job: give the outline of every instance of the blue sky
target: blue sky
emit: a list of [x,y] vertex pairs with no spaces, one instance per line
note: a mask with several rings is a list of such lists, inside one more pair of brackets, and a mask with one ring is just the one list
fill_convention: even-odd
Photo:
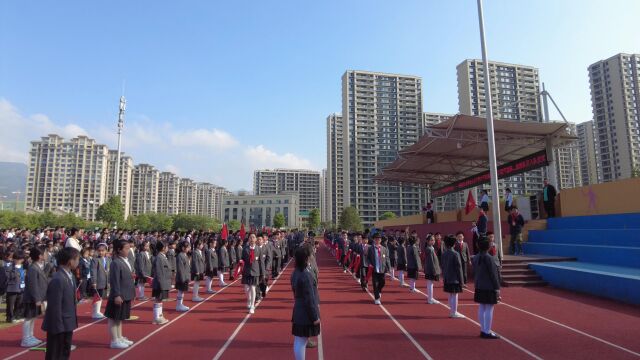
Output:
[[[251,172],[256,168],[283,167],[309,167],[321,170],[325,165],[325,116],[341,110],[340,77],[347,68],[410,74],[423,76],[424,111],[457,113],[456,65],[466,58],[480,58],[475,1],[408,0],[404,1],[271,1],[116,1],[100,2],[78,1],[3,1],[0,5],[0,127],[13,134],[0,145],[0,161],[25,161],[30,141],[53,131],[69,136],[85,133],[115,148],[114,131],[122,82],[125,78],[128,107],[124,151],[132,155],[136,163],[148,162],[163,170],[175,170],[182,176],[217,183],[233,190],[251,187]],[[570,121],[581,122],[592,118],[586,66],[620,52],[640,52],[640,38],[637,28],[640,0],[586,1],[582,0],[496,1],[485,1],[485,16],[490,60],[537,66],[544,82]]]

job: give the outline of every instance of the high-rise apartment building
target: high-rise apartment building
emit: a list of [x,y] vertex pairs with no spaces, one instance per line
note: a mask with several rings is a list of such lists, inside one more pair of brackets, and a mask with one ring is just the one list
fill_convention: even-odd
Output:
[[594,135],[602,179],[604,182],[631,177],[634,172],[640,170],[640,54],[629,54],[621,53],[604,60],[599,61],[589,66],[588,70],[591,90],[592,108],[594,123]]
[[329,212],[330,207],[327,205],[329,204],[328,199],[327,184],[328,180],[327,175],[327,169],[323,169],[321,172],[320,183],[320,201],[321,221],[324,222],[329,221],[330,217]]
[[169,172],[161,172],[159,176],[158,195],[158,213],[162,213],[172,215],[179,213],[180,178],[180,177],[173,173]]
[[596,144],[594,136],[594,125],[593,121],[588,121],[576,125],[578,140],[579,160],[582,186],[596,184],[600,182],[600,178],[598,166]]
[[160,173],[154,166],[147,164],[139,164],[134,167],[132,176],[131,197],[131,215],[138,215],[146,213],[156,213],[158,210],[158,197]]
[[[559,190],[583,186],[582,185],[581,168],[579,158],[579,147],[577,141],[566,146],[554,149],[554,164],[556,168],[557,180],[557,187]],[[569,122],[568,133],[574,136],[577,136],[577,131],[576,124]]]
[[180,182],[179,195],[179,213],[183,213],[191,215],[197,214],[198,205],[197,204],[197,186],[195,182],[191,179],[187,178],[182,178]]
[[[496,119],[509,120],[524,122],[541,122],[543,118],[541,111],[539,77],[538,69],[534,67],[490,61],[489,65],[493,114]],[[459,64],[457,70],[459,112],[466,115],[485,116],[487,107],[484,86],[486,79],[482,60],[468,59]],[[501,180],[499,186],[503,189],[509,187],[514,195],[534,194],[542,190],[545,173],[544,169],[538,169]]]
[[288,169],[280,169],[270,170],[258,170],[254,171],[254,177],[253,186],[255,195],[260,195],[279,194],[283,192],[297,192],[299,195],[299,208],[301,212],[308,212],[314,209],[320,210],[320,172],[310,170]]
[[399,151],[415,143],[424,132],[422,105],[422,82],[421,77],[374,72],[349,70],[345,72],[342,78],[342,138],[341,145],[343,157],[343,198],[344,206],[353,206],[358,209],[361,220],[365,226],[370,226],[386,212],[393,212],[398,216],[402,216],[419,213],[426,199],[426,190],[416,187],[392,185],[374,182],[374,177],[385,167],[392,163],[397,157]]
[[442,122],[447,120],[452,117],[456,115],[454,114],[445,114],[439,113],[423,112],[423,127],[425,128]]
[[[126,219],[130,213],[131,206],[130,195],[131,197],[132,178],[134,166],[133,163],[133,159],[121,152],[120,161],[118,192],[123,206],[125,218]],[[108,154],[107,185],[107,200],[116,194],[115,177],[117,158],[117,150],[109,150]]]
[[342,129],[342,115],[333,113],[327,117],[327,178],[326,182],[327,204],[327,220],[337,224],[340,215],[344,208],[344,169],[343,144],[344,138]]
[[32,211],[43,211],[70,212],[87,219],[94,220],[97,208],[106,201],[106,183],[108,159],[108,150],[105,145],[97,144],[95,140],[84,136],[79,136],[68,141],[57,135],[49,135],[38,141],[32,141],[29,156],[28,171],[25,202],[25,209]]
[[196,214],[213,218],[217,218],[216,214],[220,212],[215,210],[219,204],[220,199],[218,197],[216,190],[218,187],[212,184],[204,182],[196,183],[197,209]]

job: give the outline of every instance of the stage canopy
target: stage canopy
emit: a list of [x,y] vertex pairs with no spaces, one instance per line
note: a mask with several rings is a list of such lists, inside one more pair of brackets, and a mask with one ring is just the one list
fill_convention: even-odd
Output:
[[[446,188],[451,184],[476,177],[486,178],[483,174],[488,174],[489,164],[486,124],[486,118],[458,114],[444,122],[428,127],[425,134],[413,145],[399,152],[398,158],[375,177],[376,181],[384,183],[429,186],[433,189]],[[540,123],[536,122],[521,122],[502,120],[494,120],[497,166],[506,165],[506,168],[515,171],[502,171],[502,177],[514,175],[518,173],[547,165],[545,152],[552,148],[565,146],[578,139],[568,133],[568,124],[563,122]],[[453,191],[440,191],[436,196],[443,195]],[[544,161],[540,161],[540,154],[545,156]],[[538,161],[528,161],[537,157]]]

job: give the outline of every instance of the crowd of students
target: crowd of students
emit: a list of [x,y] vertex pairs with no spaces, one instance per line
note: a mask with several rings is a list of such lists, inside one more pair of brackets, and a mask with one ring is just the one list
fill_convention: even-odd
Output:
[[369,281],[372,285],[375,304],[380,305],[386,277],[394,281],[399,281],[400,285],[408,287],[411,292],[417,291],[416,283],[422,273],[426,281],[427,304],[439,304],[433,294],[434,284],[442,280],[444,292],[448,293],[449,318],[465,318],[458,311],[458,294],[467,289],[468,273],[474,273],[474,301],[479,304],[478,316],[481,329],[480,336],[487,339],[496,339],[500,337],[491,331],[494,305],[500,301],[500,261],[492,233],[488,232],[480,237],[473,255],[464,239],[464,233],[459,230],[455,235],[427,234],[422,240],[415,231],[406,232],[397,231],[388,234],[384,231],[349,233],[345,231],[325,233],[325,241],[343,272],[352,271],[363,290],[367,291]]
[[[6,322],[21,323],[24,329],[20,346],[32,348],[44,342],[34,336],[34,319],[44,314],[42,329],[47,332],[46,347],[46,359],[63,359],[69,357],[73,331],[77,326],[76,305],[80,302],[92,302],[92,319],[108,318],[109,344],[110,348],[125,349],[134,343],[123,335],[122,321],[130,318],[133,300],[146,301],[145,288],[151,287],[153,300],[153,324],[162,325],[170,321],[163,316],[163,303],[169,299],[170,290],[176,289],[176,312],[189,311],[185,297],[191,287],[191,302],[196,303],[204,300],[201,296],[201,283],[205,282],[203,292],[213,294],[216,280],[220,289],[229,286],[224,277],[231,280],[241,277],[247,294],[247,310],[254,314],[256,302],[265,296],[269,279],[277,276],[306,237],[299,231],[279,231],[243,234],[239,231],[224,237],[219,233],[194,231],[186,232],[148,232],[108,230],[88,233],[78,229],[57,228],[32,231],[9,229],[0,232],[0,295],[6,295]],[[101,312],[103,299],[107,301],[105,312]]]

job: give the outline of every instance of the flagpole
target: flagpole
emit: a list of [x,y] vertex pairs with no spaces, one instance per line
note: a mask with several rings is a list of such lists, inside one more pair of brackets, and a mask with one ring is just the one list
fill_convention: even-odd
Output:
[[478,15],[483,64],[484,66],[486,117],[489,154],[491,185],[491,190],[493,199],[492,204],[492,217],[494,234],[499,258],[503,259],[501,222],[500,215],[500,208],[498,184],[497,166],[493,117],[490,77],[490,73],[485,36],[483,9],[482,0],[477,0]]

